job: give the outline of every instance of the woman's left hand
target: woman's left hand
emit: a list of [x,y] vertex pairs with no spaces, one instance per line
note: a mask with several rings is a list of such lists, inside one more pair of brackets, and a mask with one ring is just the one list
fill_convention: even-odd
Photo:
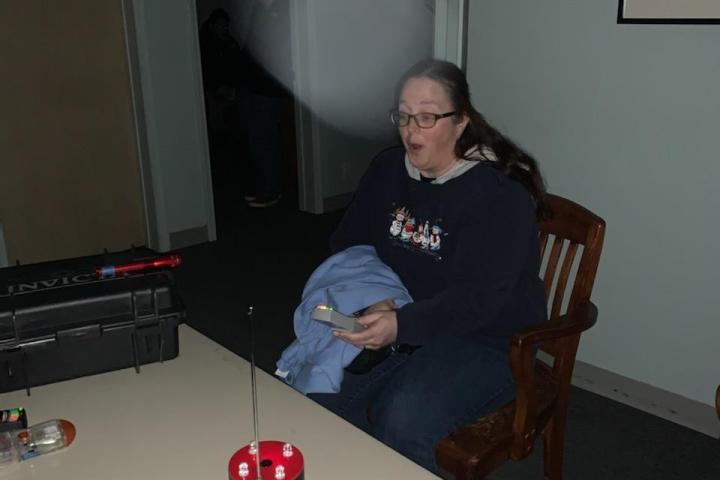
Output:
[[397,337],[398,326],[396,312],[393,310],[380,310],[360,316],[357,321],[366,328],[365,330],[357,333],[335,331],[334,334],[339,338],[360,348],[377,349],[394,343]]

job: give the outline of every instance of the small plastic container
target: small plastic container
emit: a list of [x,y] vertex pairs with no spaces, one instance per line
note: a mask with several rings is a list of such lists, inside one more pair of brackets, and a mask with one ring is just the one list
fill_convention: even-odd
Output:
[[26,410],[22,407],[17,407],[15,408],[0,410],[0,432],[14,431],[15,430],[26,429],[28,424]]
[[23,461],[62,449],[68,446],[74,441],[76,433],[75,427],[71,422],[64,420],[51,420],[30,427],[30,428],[0,433],[0,466]]

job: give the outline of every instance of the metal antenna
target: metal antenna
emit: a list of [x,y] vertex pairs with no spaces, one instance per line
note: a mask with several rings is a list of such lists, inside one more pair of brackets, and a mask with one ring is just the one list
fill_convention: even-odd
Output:
[[250,333],[250,352],[251,374],[252,408],[253,412],[254,434],[254,442],[256,449],[256,480],[262,480],[260,468],[260,447],[258,421],[257,391],[256,380],[256,368],[254,355],[255,347],[255,338],[253,312],[254,308],[251,304],[248,308],[247,315],[249,323]]

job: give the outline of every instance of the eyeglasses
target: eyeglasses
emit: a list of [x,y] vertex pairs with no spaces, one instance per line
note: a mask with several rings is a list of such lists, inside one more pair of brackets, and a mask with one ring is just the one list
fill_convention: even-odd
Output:
[[399,127],[404,127],[408,125],[411,119],[413,119],[418,127],[426,129],[434,127],[438,120],[454,115],[458,112],[453,111],[442,114],[439,114],[422,112],[415,114],[410,114],[396,110],[390,110],[389,115],[390,119],[393,124]]

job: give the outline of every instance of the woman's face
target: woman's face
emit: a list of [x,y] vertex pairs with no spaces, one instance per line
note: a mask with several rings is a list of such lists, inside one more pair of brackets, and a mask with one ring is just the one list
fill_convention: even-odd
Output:
[[[434,178],[445,173],[458,161],[454,151],[456,141],[460,137],[468,122],[467,116],[463,115],[460,121],[454,116],[438,119],[435,125],[431,128],[419,128],[413,117],[407,126],[399,127],[399,132],[407,152],[411,164],[420,170],[424,176]],[[443,114],[453,111],[454,108],[447,93],[440,83],[425,77],[408,79],[402,90],[398,107],[400,112],[410,114],[426,113]]]

